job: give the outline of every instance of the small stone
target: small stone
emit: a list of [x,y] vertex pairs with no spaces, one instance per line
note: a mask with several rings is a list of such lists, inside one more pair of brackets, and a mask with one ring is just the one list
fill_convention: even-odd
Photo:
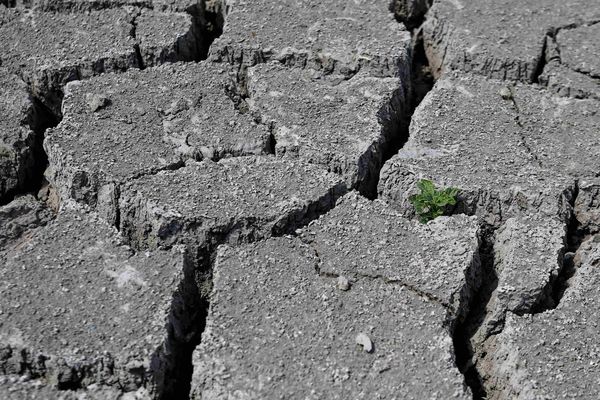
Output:
[[512,92],[509,88],[505,87],[502,87],[504,88],[500,89],[499,93],[504,100],[509,100],[513,98]]
[[105,95],[101,94],[96,94],[88,93],[86,96],[86,101],[88,106],[92,112],[95,112],[103,108],[104,108],[110,104],[110,100]]
[[349,290],[351,285],[350,284],[349,280],[345,277],[343,276],[339,276],[336,281],[336,287],[340,290],[344,291],[348,291]]
[[373,343],[369,337],[365,334],[361,333],[357,335],[355,340],[358,345],[361,345],[366,352],[369,353],[373,352],[374,347]]

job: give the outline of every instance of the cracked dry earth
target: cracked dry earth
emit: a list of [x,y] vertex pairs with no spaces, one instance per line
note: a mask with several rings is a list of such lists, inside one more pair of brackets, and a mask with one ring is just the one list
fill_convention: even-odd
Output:
[[[600,1],[590,0],[0,0],[0,399],[522,399],[600,399],[600,40]],[[459,189],[458,203],[443,216],[425,224],[418,223],[409,200],[421,178]]]

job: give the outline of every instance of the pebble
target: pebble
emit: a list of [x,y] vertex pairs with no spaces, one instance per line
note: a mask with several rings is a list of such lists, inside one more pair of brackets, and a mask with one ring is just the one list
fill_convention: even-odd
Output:
[[513,98],[512,92],[509,88],[505,87],[499,91],[499,93],[504,100],[509,100]]
[[104,95],[94,94],[88,93],[86,96],[86,101],[88,106],[92,112],[95,112],[109,105],[110,102],[108,98]]
[[374,348],[372,340],[366,334],[362,333],[361,333],[357,335],[355,340],[358,345],[361,345],[366,352],[369,353],[373,352]]
[[336,281],[336,287],[340,290],[344,291],[348,291],[349,290],[351,285],[348,279],[342,276],[339,276]]

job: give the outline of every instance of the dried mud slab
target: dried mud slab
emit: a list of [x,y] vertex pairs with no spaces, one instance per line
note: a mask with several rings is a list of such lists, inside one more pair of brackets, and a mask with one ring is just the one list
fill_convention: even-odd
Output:
[[230,5],[223,33],[211,46],[211,59],[225,61],[240,66],[250,66],[269,60],[275,60],[287,65],[312,68],[327,74],[339,74],[349,77],[362,70],[373,76],[397,76],[408,77],[408,49],[410,42],[410,34],[394,20],[388,0],[367,1],[363,0],[352,1],[338,0],[325,2],[317,0],[285,0],[274,3],[267,0],[247,2],[236,2]]
[[33,131],[39,114],[33,100],[28,91],[26,84],[17,76],[11,73],[5,68],[0,67],[0,86],[2,90],[0,97],[0,203],[4,203],[13,194],[28,188],[35,178],[35,171],[38,164],[37,158],[41,149],[41,137]]
[[187,60],[194,59],[198,38],[190,16],[186,14],[163,14],[148,10],[143,10],[134,27],[134,10],[110,9],[85,13],[66,14],[1,8],[0,13],[0,42],[8,44],[0,50],[1,65],[21,77],[31,88],[34,96],[40,98],[55,115],[61,115],[62,90],[65,84],[71,81],[85,79],[107,72],[121,72],[131,68],[139,68],[168,61]]
[[546,35],[553,32],[557,29],[581,21],[591,21],[600,18],[600,10],[584,0],[524,0],[488,0],[475,2],[460,0],[443,0],[435,2],[429,11],[423,29],[426,50],[434,73],[439,76],[443,71],[457,69],[474,72],[492,78],[518,81],[530,83],[536,81],[544,62]]
[[0,42],[7,44],[0,51],[0,57],[3,66],[22,77],[32,89],[34,96],[44,99],[45,104],[56,114],[60,114],[61,88],[69,81],[86,78],[104,72],[122,71],[132,67],[140,67],[134,49],[135,41],[131,34],[132,26],[132,18],[125,10],[108,10],[82,14],[68,15],[25,11],[10,9],[0,9],[0,16],[3,20],[0,26]]
[[54,184],[63,199],[71,198],[97,208],[110,221],[115,223],[117,217],[115,208],[120,185],[142,175],[180,166],[187,159],[217,159],[221,157],[269,153],[271,138],[266,126],[258,125],[249,115],[240,114],[228,96],[228,88],[234,83],[224,67],[208,63],[167,65],[142,71],[133,70],[122,74],[108,75],[67,85],[63,108],[64,118],[58,126],[46,133],[45,147],[49,160],[48,180]]
[[381,279],[386,282],[400,284],[446,306],[452,313],[451,320],[467,313],[466,306],[474,289],[480,285],[478,226],[476,218],[467,216],[441,217],[427,224],[407,219],[400,213],[378,200],[372,202],[353,192],[339,200],[335,208],[303,230],[301,238],[311,245],[319,256],[319,273],[325,276],[342,276],[350,280],[364,278]]
[[485,385],[493,389],[491,400],[508,398],[523,399],[560,398],[594,399],[600,390],[600,345],[597,339],[600,317],[598,310],[600,301],[600,275],[598,269],[600,254],[597,239],[583,243],[575,260],[579,265],[574,277],[569,281],[569,289],[556,309],[532,316],[519,317],[513,314],[508,314],[504,330],[498,335],[491,338],[486,344],[487,357],[481,361],[481,369],[484,373]]
[[299,225],[305,223],[333,207],[337,198],[345,192],[345,185],[340,178],[315,166],[287,161],[277,161],[270,157],[241,157],[222,160],[217,163],[209,161],[187,163],[185,167],[174,171],[164,171],[132,181],[122,188],[119,203],[122,232],[136,248],[154,248],[158,246],[169,246],[186,238],[229,242],[234,244],[248,240],[255,240],[292,231]]
[[0,372],[4,375],[26,375],[32,378],[41,378],[53,387],[60,389],[82,389],[92,384],[107,385],[126,392],[144,387],[152,393],[160,392],[170,383],[164,380],[165,366],[164,353],[160,351],[167,338],[167,318],[183,272],[184,258],[181,249],[136,254],[116,235],[116,231],[93,215],[84,213],[77,208],[65,208],[53,222],[35,231],[17,247],[6,253],[6,260],[0,269],[0,307],[2,318],[0,325]]
[[459,74],[441,79],[417,110],[411,122],[411,136],[405,147],[382,168],[379,193],[386,199],[407,212],[411,209],[408,199],[419,179],[427,178],[443,186],[452,186],[460,189],[459,202],[454,211],[480,215],[493,225],[512,216],[539,213],[553,217],[558,215],[564,222],[568,219],[577,178],[594,177],[598,168],[597,161],[600,154],[600,141],[595,133],[600,116],[594,111],[598,105],[597,101],[558,98],[543,90],[528,85],[506,86],[500,81],[489,80],[473,75]]
[[[446,311],[441,305],[431,302],[400,286],[373,279],[358,279],[347,292],[336,288],[336,279],[317,275],[315,268],[321,262],[313,249],[294,238],[275,238],[256,244],[236,248],[220,247],[214,269],[214,286],[207,324],[201,344],[194,354],[194,370],[191,399],[214,399],[234,396],[249,399],[259,399],[283,396],[291,399],[318,398],[339,399],[352,398],[361,399],[401,397],[407,399],[445,399],[450,398],[467,399],[472,397],[463,387],[463,379],[454,365],[451,340],[443,324]],[[364,254],[359,250],[351,253],[347,258],[359,257]]]
[[274,135],[276,155],[287,158],[297,158],[326,166],[328,170],[342,175],[347,179],[349,187],[356,188],[363,193],[375,194],[378,174],[383,163],[384,151],[400,134],[401,130],[406,123],[403,118],[408,111],[410,100],[399,78],[374,78],[361,72],[348,81],[317,79],[312,71],[287,68],[278,63],[256,65],[248,70],[249,110],[259,116],[262,122],[271,126]]

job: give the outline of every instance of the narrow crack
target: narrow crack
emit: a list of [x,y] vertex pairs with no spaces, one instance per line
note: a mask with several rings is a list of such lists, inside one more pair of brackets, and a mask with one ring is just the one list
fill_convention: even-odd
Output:
[[407,109],[403,110],[403,115],[398,116],[399,123],[394,128],[390,135],[390,140],[383,147],[382,161],[377,170],[373,172],[374,177],[373,181],[374,190],[370,193],[367,192],[365,197],[372,199],[377,198],[377,188],[380,178],[381,170],[387,161],[389,160],[403,148],[410,136],[410,124],[415,111],[429,91],[432,89],[435,82],[425,51],[421,27],[410,32],[412,36],[411,65],[411,76],[410,93],[408,97],[409,103]]
[[137,18],[141,15],[141,10],[137,10],[137,12],[132,16],[131,25],[132,25],[130,33],[131,38],[133,39],[135,43],[133,47],[135,52],[135,55],[137,66],[140,70],[144,70],[146,67],[141,53],[141,49],[139,44],[137,40]]
[[[397,285],[404,288],[420,297],[424,298],[433,303],[440,305],[446,309],[451,316],[455,315],[455,311],[450,304],[439,298],[410,284],[399,279],[390,279],[382,275],[371,275],[363,273],[358,273],[351,277],[350,282],[353,282],[362,279],[366,280],[379,281],[389,285]],[[344,275],[334,273],[326,273],[321,271],[322,259],[317,249],[312,241],[307,240],[301,236],[297,236],[300,241],[311,248],[316,257],[315,270],[316,274],[321,277],[336,279]]]
[[590,234],[589,230],[583,227],[578,219],[575,210],[575,203],[579,194],[579,183],[577,180],[574,187],[570,204],[572,211],[567,226],[564,242],[564,246],[559,255],[558,261],[559,265],[558,272],[550,276],[548,283],[542,292],[544,295],[536,305],[530,310],[526,312],[516,314],[518,315],[543,313],[543,312],[554,309],[558,306],[569,286],[569,280],[573,277],[577,270],[578,266],[575,260],[576,253],[581,245]]
[[185,167],[185,160],[178,160],[176,161],[161,167],[152,168],[151,170],[141,171],[139,173],[132,175],[127,178],[126,182],[119,182],[118,185],[122,185],[127,182],[131,182],[131,181],[140,179],[146,177],[153,176],[165,171],[176,171],[184,167]]
[[[422,290],[415,286],[407,283],[398,279],[390,279],[380,275],[357,274],[353,279],[360,280],[360,279],[376,281],[380,281],[387,285],[397,285],[430,302],[442,306],[447,311],[449,319],[455,318],[456,314],[451,305],[443,300],[427,292]],[[319,274],[320,276],[325,277],[338,278],[340,274]]]
[[222,0],[201,0],[196,4],[189,7],[186,11],[192,18],[194,26],[196,30],[195,34],[197,39],[197,53],[195,61],[199,61],[207,59],[210,48],[215,39],[222,35],[225,22],[226,15],[228,11],[227,7]]
[[542,168],[542,163],[531,147],[527,143],[526,137],[523,131],[525,129],[525,125],[521,119],[521,112],[519,107],[516,101],[513,87],[509,86],[508,88],[510,92],[510,100],[514,110],[516,111],[515,121],[519,128],[518,133],[521,143],[527,152],[535,161]]
[[43,147],[44,136],[47,129],[57,126],[61,118],[53,114],[41,101],[30,94],[33,101],[33,111],[28,117],[25,124],[33,133],[30,143],[23,144],[31,150],[26,165],[19,166],[20,184],[16,189],[5,194],[0,200],[0,206],[9,203],[17,197],[24,194],[32,194],[37,197],[39,192],[45,184],[44,173],[48,165],[48,159]]
[[156,398],[160,400],[175,399],[189,399],[193,369],[192,358],[194,349],[200,344],[202,333],[205,327],[210,303],[209,298],[212,285],[212,272],[215,250],[210,242],[207,246],[189,247],[185,250],[183,277],[173,297],[167,322],[167,337],[163,345],[154,352],[151,359],[151,367],[153,383],[156,388]]
[[409,132],[410,118],[414,109],[408,104],[412,95],[407,96],[404,88],[395,89],[389,101],[380,108],[377,113],[377,118],[381,127],[380,139],[372,143],[367,150],[361,156],[358,162],[359,165],[367,165],[367,171],[356,183],[352,188],[356,190],[363,196],[369,199],[373,200],[377,198],[377,189],[380,178],[380,174],[385,162],[395,155],[404,145],[408,139]]
[[276,124],[272,123],[268,125],[269,136],[269,140],[267,145],[267,149],[268,153],[272,155],[276,155],[277,151],[277,139],[275,133],[275,125]]
[[591,20],[585,21],[580,21],[558,27],[556,28],[555,32],[557,33],[560,32],[558,31],[575,29],[586,26],[589,27],[597,24],[600,23],[600,19],[595,19]]
[[589,71],[583,71],[576,69],[572,69],[571,67],[571,70],[579,74],[583,75],[592,80],[600,82],[600,76],[592,76],[592,73]]
[[532,77],[532,83],[539,83],[539,78],[543,73],[548,61],[547,57],[548,41],[554,37],[555,33],[551,30],[545,35],[540,55]]
[[39,99],[34,99],[34,103],[38,113],[33,129],[36,136],[36,142],[33,147],[33,151],[35,163],[31,172],[32,176],[30,182],[31,188],[28,190],[37,196],[39,191],[47,183],[44,176],[44,173],[49,164],[47,155],[43,147],[44,137],[47,130],[57,126],[63,118],[53,114],[48,108],[47,109]]
[[466,386],[470,387],[474,400],[485,400],[488,394],[484,387],[481,375],[477,368],[475,357],[476,353],[471,338],[476,334],[486,318],[488,312],[487,307],[498,284],[498,278],[495,268],[494,242],[496,228],[489,225],[483,225],[480,231],[479,243],[479,252],[481,275],[481,281],[479,287],[473,288],[473,292],[467,304],[462,306],[469,311],[463,318],[458,320],[452,330],[452,336],[455,354],[456,366],[464,377]]

